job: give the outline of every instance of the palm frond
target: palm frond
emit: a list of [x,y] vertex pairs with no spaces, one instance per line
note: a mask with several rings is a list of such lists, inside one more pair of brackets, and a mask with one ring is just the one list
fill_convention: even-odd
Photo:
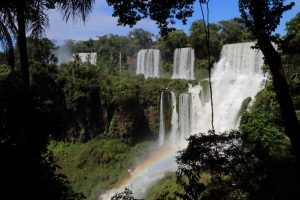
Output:
[[67,22],[70,18],[71,17],[74,21],[79,17],[81,18],[83,22],[85,22],[88,14],[91,12],[93,4],[94,4],[95,0],[60,0],[56,2],[59,9],[63,14],[63,19]]
[[31,10],[30,11],[29,14],[31,16],[27,17],[31,20],[30,21],[28,29],[31,31],[31,35],[30,35],[32,38],[39,39],[45,36],[45,29],[49,27],[49,19],[47,14],[46,13],[46,9],[45,2],[37,1],[34,5],[27,9]]
[[5,51],[7,56],[8,64],[13,68],[14,68],[15,62],[14,50],[13,37],[13,33],[11,32],[15,31],[15,26],[12,20],[13,17],[12,17],[11,13],[7,12],[8,11],[3,8],[0,11],[0,42],[2,47]]

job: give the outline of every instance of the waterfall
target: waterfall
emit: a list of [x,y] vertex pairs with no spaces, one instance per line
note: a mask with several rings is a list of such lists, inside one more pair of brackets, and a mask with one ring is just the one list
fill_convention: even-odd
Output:
[[177,78],[191,80],[195,79],[194,68],[195,58],[194,53],[194,49],[190,48],[177,48],[174,53],[173,70],[172,80]]
[[[178,139],[178,117],[176,101],[176,97],[174,92],[166,90],[165,90],[161,92],[160,105],[160,119],[159,140],[159,144],[162,145],[167,141],[173,144],[175,144]],[[168,136],[166,139],[166,134],[168,134]]]
[[159,144],[162,145],[163,145],[165,138],[165,130],[164,115],[164,105],[163,101],[164,97],[164,91],[161,92],[160,105],[160,119],[159,134]]
[[171,92],[171,97],[172,109],[171,124],[170,141],[172,144],[176,144],[176,140],[178,139],[178,117],[176,101],[176,97],[174,92]]
[[[253,100],[256,94],[263,88],[265,80],[266,79],[261,69],[263,62],[263,56],[260,51],[251,48],[255,43],[250,42],[248,43],[243,43],[224,45],[221,52],[221,57],[218,63],[216,63],[212,71],[212,83],[214,112],[214,122],[216,133],[234,129],[238,129],[239,125],[240,111],[239,113],[243,100],[250,96]],[[210,100],[203,102],[197,94],[204,95],[199,93],[204,90],[209,91],[208,86],[207,84],[205,88],[198,85],[195,87],[190,87],[188,91],[194,94],[195,100],[202,103],[196,105],[192,105],[194,110],[194,114],[196,118],[192,124],[194,133],[206,132],[211,128],[210,124],[211,120],[211,113]],[[208,91],[204,94],[209,95]]]
[[[233,129],[238,129],[240,114],[240,110],[243,100],[249,97],[254,99],[256,94],[263,88],[265,77],[261,69],[263,62],[263,56],[261,52],[251,48],[255,44],[251,42],[243,43],[224,45],[221,52],[221,57],[219,62],[215,64],[212,73],[213,105],[214,103],[214,124],[217,132],[227,131]],[[179,95],[179,113],[177,117],[176,104],[176,98],[172,92],[172,100],[173,108],[171,124],[170,142],[174,144],[184,140],[184,139],[193,134],[204,133],[211,129],[211,109],[209,88],[208,84],[199,84],[195,86],[189,85],[188,91]],[[184,49],[178,49],[174,52],[178,56],[180,51]],[[174,122],[178,117],[178,123]],[[206,80],[201,82],[203,83],[207,82]]]
[[[93,65],[96,65],[97,55],[97,53],[93,52],[91,53],[78,53],[78,55],[80,59],[81,62],[83,63],[87,62]],[[74,56],[77,54],[73,54],[73,59],[71,60],[74,60]]]
[[179,125],[180,135],[180,140],[183,140],[189,136],[191,132],[191,125],[192,119],[191,121],[192,115],[191,108],[192,102],[191,93],[181,93],[179,97],[179,121],[180,127]]
[[[137,169],[146,168],[142,173],[133,173],[129,180],[123,187],[133,185],[133,193],[139,198],[143,198],[144,189],[150,185],[156,180],[164,175],[165,171],[170,170],[176,170],[176,154],[178,147],[183,148],[187,146],[182,140],[192,134],[207,133],[211,128],[211,104],[209,96],[210,94],[208,87],[207,80],[203,80],[200,84],[193,86],[189,84],[188,91],[179,95],[179,112],[177,117],[176,104],[176,98],[175,93],[165,90],[161,93],[160,102],[160,123],[159,140],[160,146],[152,159],[146,161],[137,167]],[[249,97],[254,99],[257,93],[264,87],[265,78],[261,69],[263,62],[263,56],[261,52],[251,48],[255,43],[240,43],[238,44],[223,45],[220,61],[215,64],[212,73],[213,105],[214,103],[214,122],[216,133],[238,128],[239,124],[240,110],[243,100]],[[169,133],[170,137],[165,136]]]
[[160,51],[156,49],[143,49],[139,51],[137,57],[137,65],[136,74],[143,74],[145,78],[154,77],[159,77],[160,75]]

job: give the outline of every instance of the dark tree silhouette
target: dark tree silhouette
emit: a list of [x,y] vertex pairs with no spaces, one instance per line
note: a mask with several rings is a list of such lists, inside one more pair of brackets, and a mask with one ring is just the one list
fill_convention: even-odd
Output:
[[[289,158],[286,154],[279,155],[281,151],[285,151],[278,145],[278,156],[272,156],[263,141],[257,140],[252,140],[251,135],[232,130],[233,131],[216,134],[201,134],[192,136],[188,139],[189,143],[187,148],[179,152],[179,156],[177,157],[178,169],[176,173],[178,183],[184,188],[184,193],[177,193],[177,197],[186,200],[202,199],[209,200],[222,199],[220,200],[261,199],[292,199],[298,195],[299,181],[299,176],[298,167],[293,158]],[[209,181],[203,182],[203,176],[210,176]]]
[[10,11],[6,5],[9,2],[7,1],[2,1],[4,2],[0,3],[0,40],[2,48],[4,49],[6,53],[9,66],[11,66],[14,70],[15,64],[14,46],[13,43],[12,32],[14,32],[18,29],[15,27],[14,20],[11,18]]
[[0,81],[0,91],[1,95],[0,104],[0,161],[1,165],[0,178],[0,199],[18,199],[22,198],[27,199],[70,199],[68,200],[82,199],[82,195],[73,192],[65,176],[56,172],[58,167],[55,163],[52,154],[47,148],[49,137],[62,132],[62,124],[59,112],[52,103],[45,103],[45,100],[38,95],[33,90],[28,88],[17,74],[12,71],[7,77]]
[[136,200],[133,196],[133,192],[128,188],[126,187],[123,192],[118,193],[111,198],[111,200]]
[[290,10],[294,6],[293,2],[288,5],[284,5],[284,0],[239,0],[239,7],[245,24],[250,32],[257,40],[257,47],[263,52],[265,61],[271,72],[273,80],[273,84],[280,107],[281,113],[285,128],[286,133],[290,139],[293,147],[293,152],[298,159],[300,159],[300,128],[290,93],[288,84],[285,75],[280,54],[276,50],[272,44],[272,42],[277,42],[276,37],[272,36],[272,34],[280,22],[283,12]]
[[[4,42],[8,47],[12,46],[10,39],[13,34],[16,37],[20,56],[20,61],[22,74],[24,82],[29,86],[30,85],[29,74],[29,67],[27,51],[26,33],[31,31],[31,36],[35,38],[41,38],[44,34],[45,28],[49,27],[48,26],[48,17],[46,11],[50,9],[58,9],[63,13],[63,17],[66,22],[71,18],[76,19],[80,16],[83,21],[85,21],[88,14],[91,10],[94,0],[77,0],[73,1],[61,0],[41,0],[37,1],[33,0],[13,0],[9,1],[1,1],[0,6],[0,20],[1,18],[0,29],[2,35],[4,32],[4,37],[0,37],[0,40]],[[12,60],[10,62],[13,66]],[[9,56],[12,57],[12,54]]]

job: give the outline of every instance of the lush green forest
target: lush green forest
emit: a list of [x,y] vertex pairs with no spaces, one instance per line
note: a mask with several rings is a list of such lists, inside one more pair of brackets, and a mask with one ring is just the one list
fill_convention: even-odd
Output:
[[[0,157],[2,165],[0,199],[12,199],[22,197],[30,199],[94,199],[126,176],[137,161],[145,159],[158,137],[159,129],[159,106],[161,92],[167,87],[178,95],[187,91],[188,84],[196,84],[201,81],[203,87],[208,88],[208,79],[209,70],[207,56],[211,56],[213,63],[219,60],[222,45],[227,44],[260,40],[242,17],[205,25],[201,19],[192,23],[189,35],[179,29],[157,37],[142,29],[134,29],[126,36],[109,34],[85,41],[66,40],[64,46],[74,53],[89,52],[97,52],[97,64],[83,63],[76,59],[59,65],[54,53],[60,48],[47,38],[40,37],[38,21],[29,15],[23,16],[27,24],[35,24],[32,28],[33,35],[22,37],[22,24],[19,19],[18,30],[11,21],[17,14],[10,17],[9,13],[13,13],[22,8],[21,13],[29,13],[37,7],[33,2],[23,7],[18,4],[0,3],[0,39],[5,45],[4,51],[0,53],[0,134]],[[241,109],[240,130],[221,134],[190,136],[188,147],[180,152],[177,161],[179,167],[177,172],[167,172],[164,177],[147,189],[145,199],[293,199],[298,196],[299,180],[299,162],[293,141],[294,136],[287,132],[287,124],[282,112],[282,102],[278,101],[278,89],[274,79],[274,74],[267,64],[264,69],[269,78],[264,89],[257,94],[255,101],[248,110],[248,100]],[[300,116],[300,12],[286,24],[286,36],[275,35],[273,39],[278,42],[279,53],[292,100],[299,122]],[[189,46],[195,49],[195,62],[196,80],[170,79],[172,73],[173,53],[175,49]],[[145,79],[143,75],[135,75],[135,68],[137,52],[146,48],[158,48],[161,53],[162,78],[151,78]],[[221,154],[208,148],[219,142],[230,147]],[[63,11],[66,7],[63,1],[51,1],[53,5],[43,2],[42,6],[51,7],[58,4]],[[88,4],[86,9],[81,9],[82,18],[86,15],[93,4]],[[17,45],[9,36],[17,31]],[[210,47],[206,45],[208,27],[210,31]],[[67,19],[77,13],[69,11]],[[236,141],[240,141],[242,145],[235,145]],[[16,6],[13,10],[9,10],[12,6]],[[196,152],[200,157],[194,156]]]

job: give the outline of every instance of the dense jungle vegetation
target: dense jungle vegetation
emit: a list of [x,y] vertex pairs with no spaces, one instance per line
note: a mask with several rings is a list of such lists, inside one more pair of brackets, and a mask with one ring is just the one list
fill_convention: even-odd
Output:
[[[46,38],[20,36],[18,40],[27,42],[27,49],[21,43],[0,53],[0,134],[0,156],[3,169],[1,173],[0,199],[15,199],[21,196],[25,199],[93,199],[102,192],[110,188],[123,177],[128,174],[128,168],[133,167],[137,159],[144,159],[157,137],[159,126],[159,103],[161,91],[165,88],[169,88],[177,94],[186,91],[188,84],[195,84],[208,77],[206,36],[203,20],[192,23],[189,35],[179,29],[159,37],[141,29],[135,29],[126,36],[114,35],[107,35],[85,41],[66,40],[64,46],[75,53],[86,52],[97,52],[97,66],[75,60],[58,65],[55,56],[56,47],[53,41]],[[265,88],[257,96],[253,105],[242,113],[240,131],[232,131],[227,135],[200,137],[191,137],[189,146],[178,156],[179,170],[175,173],[169,172],[146,192],[146,199],[172,199],[176,198],[189,199],[293,199],[299,187],[299,165],[291,151],[291,143],[284,131],[284,125],[270,76]],[[280,53],[296,111],[300,120],[300,13],[286,24],[286,36],[278,36],[286,41],[280,45]],[[209,24],[210,30],[211,56],[215,63],[219,58],[222,46],[226,44],[251,41],[255,39],[248,31],[240,18]],[[194,47],[196,55],[196,71],[197,77],[195,81],[177,80],[169,79],[172,72],[172,60],[174,49],[188,46]],[[162,60],[163,78],[152,78],[146,79],[141,75],[135,75],[136,52],[143,48],[157,48],[161,50]],[[231,146],[230,151],[225,152],[226,159],[205,147],[217,142]],[[189,157],[191,151],[198,152],[202,151],[210,159],[198,166],[198,159]],[[1,20],[8,18],[3,18],[6,4],[0,3]],[[190,162],[196,163],[188,172],[184,165]],[[234,147],[234,140],[242,140],[243,146]],[[24,82],[27,64],[29,88]],[[24,54],[18,52],[25,51],[28,58],[28,64],[24,60]],[[122,55],[120,71],[119,64],[119,54]],[[31,9],[37,5],[33,5],[22,9]],[[28,24],[30,16],[25,16]],[[4,29],[0,29],[1,33],[6,33]]]

